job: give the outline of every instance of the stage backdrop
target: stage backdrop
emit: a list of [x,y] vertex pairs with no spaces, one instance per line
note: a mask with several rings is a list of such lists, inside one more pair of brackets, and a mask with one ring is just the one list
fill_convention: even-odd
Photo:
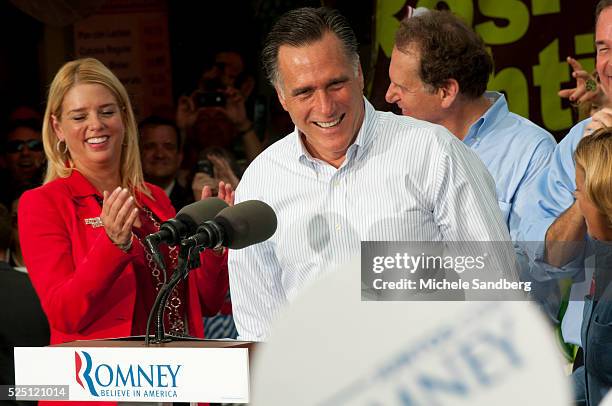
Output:
[[76,57],[94,57],[100,60],[115,73],[122,82],[130,95],[136,116],[140,120],[152,114],[173,116],[174,110],[172,96],[172,76],[166,4],[165,0],[108,0],[95,14],[74,23],[74,47]]

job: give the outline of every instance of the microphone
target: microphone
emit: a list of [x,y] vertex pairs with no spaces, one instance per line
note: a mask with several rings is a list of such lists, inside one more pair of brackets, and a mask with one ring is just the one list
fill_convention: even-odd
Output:
[[146,238],[151,240],[158,244],[164,242],[170,245],[175,245],[180,243],[181,239],[190,234],[194,233],[199,225],[204,222],[210,220],[222,210],[229,206],[222,199],[210,197],[190,204],[180,209],[175,218],[170,219],[161,224],[159,231],[148,236]]
[[177,269],[172,275],[169,282],[161,287],[147,321],[145,345],[148,345],[149,337],[149,326],[155,314],[157,315],[155,326],[155,342],[164,342],[164,335],[163,316],[166,302],[170,294],[179,281],[187,275],[189,268],[185,260],[180,261],[184,252],[189,256],[193,249],[200,247],[209,248],[223,246],[233,249],[240,249],[264,241],[273,235],[277,227],[277,218],[272,208],[264,202],[254,200],[250,200],[238,204],[232,207],[227,207],[222,210],[211,220],[206,221],[198,227],[195,234],[182,240]]
[[207,248],[214,248],[222,246],[232,249],[241,249],[265,241],[273,235],[277,227],[277,217],[272,208],[264,202],[256,200],[249,200],[221,210],[213,220],[207,221],[198,227],[196,233],[182,242],[185,244],[195,246],[203,246]]
[[164,269],[163,258],[157,248],[163,241],[169,245],[176,245],[180,243],[183,238],[196,232],[199,225],[214,218],[221,210],[228,207],[227,202],[215,197],[211,197],[190,204],[180,209],[175,218],[170,219],[162,223],[158,232],[148,235],[145,239],[148,249],[152,253],[157,265]]

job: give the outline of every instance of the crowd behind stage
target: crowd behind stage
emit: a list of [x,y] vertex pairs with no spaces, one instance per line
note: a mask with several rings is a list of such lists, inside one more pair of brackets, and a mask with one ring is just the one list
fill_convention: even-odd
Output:
[[[0,197],[0,385],[13,383],[12,350],[13,346],[40,346],[77,339],[144,334],[147,309],[159,288],[159,269],[146,255],[142,239],[184,206],[215,195],[232,205],[251,198],[265,201],[276,210],[280,227],[272,240],[235,253],[221,247],[201,254],[202,265],[172,297],[167,322],[172,333],[263,341],[277,310],[291,300],[307,282],[353,252],[359,240],[434,240],[513,241],[521,268],[520,280],[534,283],[531,294],[558,333],[559,347],[571,366],[577,404],[598,404],[612,383],[612,369],[604,363],[612,349],[611,267],[612,215],[612,74],[612,1],[601,0],[596,11],[597,71],[587,73],[573,57],[567,59],[576,87],[558,92],[578,109],[581,119],[558,144],[547,130],[509,111],[504,94],[485,89],[494,65],[482,39],[458,18],[447,12],[418,9],[403,21],[396,35],[390,66],[386,100],[399,108],[401,115],[377,112],[363,96],[363,79],[353,32],[341,15],[327,9],[297,9],[281,17],[269,35],[261,56],[268,78],[278,94],[265,127],[255,121],[255,78],[242,54],[230,48],[216,53],[191,92],[178,98],[174,117],[148,116],[136,122],[127,93],[114,74],[94,58],[71,61],[62,67],[51,84],[45,113],[23,106],[7,113],[2,133],[3,186]],[[114,315],[127,311],[130,319],[114,326]],[[169,264],[176,264],[176,253],[172,249],[162,252]],[[105,259],[108,272],[95,265],[94,258]],[[350,205],[342,200],[359,188]],[[109,304],[102,316],[100,303]],[[278,242],[295,237],[295,243]]]

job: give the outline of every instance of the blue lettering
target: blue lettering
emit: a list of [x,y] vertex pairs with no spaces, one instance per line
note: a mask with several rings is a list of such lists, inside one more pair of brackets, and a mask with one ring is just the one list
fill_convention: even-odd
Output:
[[167,365],[157,365],[157,373],[158,387],[167,387],[168,385],[161,382],[164,381],[166,380],[161,378],[166,378],[167,376],[167,374],[166,373],[162,373],[162,367],[166,367],[168,368],[171,366]]
[[436,332],[436,334],[426,340],[419,342],[411,348],[401,354],[396,356],[391,362],[381,368],[377,373],[376,379],[386,380],[388,376],[398,372],[399,369],[405,368],[417,360],[420,355],[438,346],[445,344],[453,336],[454,332],[449,326],[444,326]]
[[[504,355],[511,366],[517,367],[520,366],[522,360],[509,340],[505,335],[495,336],[489,332],[484,332],[475,336],[476,339],[470,344],[463,346],[463,350],[460,354],[464,359],[474,374],[477,380],[483,385],[488,386],[495,382],[494,380],[508,373],[508,368],[504,365],[499,365],[500,354]],[[498,364],[497,371],[493,370],[489,366]]]
[[128,380],[128,378],[130,382],[130,386],[135,386],[133,372],[131,364],[126,375],[123,375],[123,373],[119,365],[117,366],[116,381],[115,386],[119,386],[121,382],[123,386],[127,385]]
[[508,358],[508,359],[513,366],[519,366],[522,364],[522,360],[516,349],[511,341],[507,337],[503,335],[496,337],[489,333],[490,334],[485,333],[483,336],[483,341],[487,342],[490,344],[498,346],[502,353],[504,353]]
[[[101,364],[96,368],[95,373],[95,377],[97,382],[100,386],[107,387],[112,384],[113,380],[113,373],[112,369],[109,365],[105,364]],[[108,383],[105,384],[101,382],[100,373],[101,368],[105,368],[108,372],[107,371],[108,377]]]
[[172,387],[176,387],[177,386],[176,382],[176,378],[179,371],[181,367],[181,365],[176,365],[176,370],[174,371],[172,370],[172,366],[168,365],[168,369],[172,378]]
[[439,404],[431,397],[440,393],[451,393],[454,395],[458,395],[465,398],[469,392],[469,388],[465,383],[460,381],[460,378],[445,380],[441,378],[427,375],[421,375],[418,380],[419,384],[428,395],[429,400],[428,404]]
[[[130,364],[126,365],[116,364],[112,366],[108,364],[100,364],[92,368],[92,361],[90,355],[83,351],[85,362],[85,369],[83,377],[91,393],[99,397],[96,386],[105,388],[114,384],[114,388],[126,387],[139,388],[147,386],[157,388],[177,387],[177,378],[182,365],[161,364],[155,365],[146,365]],[[93,376],[93,381],[90,376],[91,371]],[[104,393],[108,396],[108,392]]]
[[138,369],[138,386],[141,387],[141,377],[148,382],[150,386],[154,386],[153,385],[154,378],[153,365],[149,365],[150,369],[150,374],[148,375],[146,374],[146,370],[145,372],[139,364]]

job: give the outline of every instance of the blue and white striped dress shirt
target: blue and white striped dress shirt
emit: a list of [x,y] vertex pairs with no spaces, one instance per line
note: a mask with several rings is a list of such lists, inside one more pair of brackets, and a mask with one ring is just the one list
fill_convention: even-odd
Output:
[[345,161],[338,169],[311,156],[304,147],[297,129],[265,150],[247,169],[236,192],[236,202],[252,199],[264,201],[274,209],[278,218],[278,229],[270,240],[242,250],[229,250],[229,271],[234,315],[240,339],[258,341],[265,340],[278,309],[293,299],[311,281],[360,253],[360,241],[509,241],[509,235],[497,203],[494,181],[477,155],[441,126],[386,112],[377,112],[365,98],[365,119],[354,143],[348,148]]

